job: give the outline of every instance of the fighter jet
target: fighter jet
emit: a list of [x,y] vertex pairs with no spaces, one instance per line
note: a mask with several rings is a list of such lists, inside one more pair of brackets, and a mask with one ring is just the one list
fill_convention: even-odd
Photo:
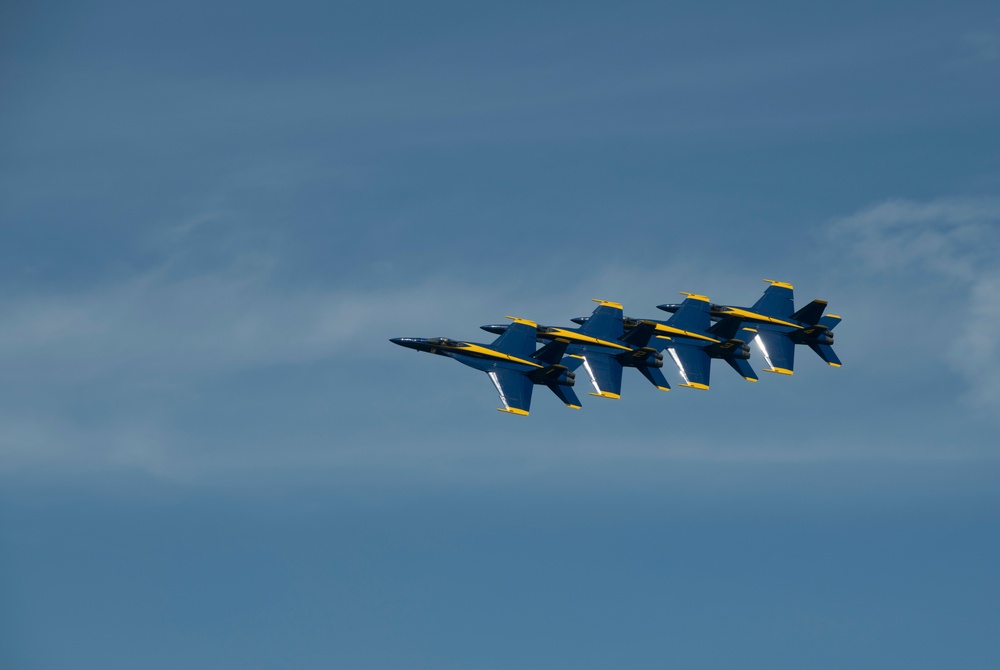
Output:
[[489,345],[441,338],[394,338],[389,341],[401,346],[452,358],[465,365],[486,372],[497,389],[503,406],[499,411],[528,416],[533,386],[537,384],[545,385],[568,407],[579,409],[581,404],[572,388],[575,382],[575,374],[560,362],[568,344],[568,340],[556,340],[536,351],[536,336],[537,326],[534,322],[513,317],[506,317],[514,320],[502,335]]
[[[768,366],[764,371],[787,375],[793,375],[795,344],[807,345],[832,367],[841,367],[841,362],[831,347],[834,341],[833,330],[841,320],[841,316],[831,315],[822,316],[828,302],[821,300],[814,300],[796,312],[794,308],[793,286],[788,283],[765,279],[770,285],[759,300],[750,308],[710,304],[710,315],[714,319],[736,318],[753,325],[756,331],[754,339]],[[676,313],[683,305],[665,304],[657,307],[662,310]]]
[[[593,299],[599,305],[579,329],[570,329],[548,326],[538,326],[537,333],[538,341],[549,342],[567,341],[568,345],[566,349],[567,356],[564,362],[571,370],[583,365],[595,389],[590,395],[605,398],[620,399],[623,367],[634,367],[658,389],[669,392],[670,388],[661,371],[663,356],[649,342],[655,331],[655,325],[651,322],[638,322],[626,335],[623,324],[623,312],[621,304],[597,299]],[[502,333],[513,327],[505,324],[491,324],[480,327],[490,333]]]
[[[665,349],[674,361],[684,381],[680,386],[704,390],[709,389],[712,358],[723,359],[743,377],[750,381],[757,381],[757,375],[749,364],[750,350],[743,339],[735,339],[741,330],[741,319],[728,318],[712,326],[708,298],[704,296],[682,292],[687,298],[679,305],[675,314],[667,321],[639,320],[628,317],[623,320],[627,338],[643,324],[651,324],[655,335],[649,345],[658,350]],[[576,323],[587,324],[591,318],[584,317],[572,319]]]

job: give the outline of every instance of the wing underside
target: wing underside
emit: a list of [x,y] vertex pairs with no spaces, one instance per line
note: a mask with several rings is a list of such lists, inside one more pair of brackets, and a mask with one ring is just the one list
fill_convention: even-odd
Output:
[[794,368],[794,351],[795,345],[793,341],[783,333],[768,330],[760,329],[754,339],[754,341],[761,352],[767,365],[765,371],[791,375]]
[[623,367],[615,358],[609,355],[590,352],[586,352],[583,356],[583,364],[586,371],[596,392],[590,395],[612,398],[620,398]]
[[685,383],[680,386],[701,389],[708,389],[710,381],[710,370],[711,360],[709,355],[701,348],[685,346],[668,347],[668,351]]
[[496,369],[487,373],[497,390],[503,406],[499,411],[522,415],[528,415],[530,407],[533,383],[527,376],[519,372],[503,369]]

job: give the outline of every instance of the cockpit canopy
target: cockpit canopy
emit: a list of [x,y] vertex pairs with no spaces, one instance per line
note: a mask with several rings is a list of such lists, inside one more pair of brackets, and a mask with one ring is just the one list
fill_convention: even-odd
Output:
[[464,343],[446,338],[430,338],[426,341],[430,344],[437,346],[460,347],[465,346]]

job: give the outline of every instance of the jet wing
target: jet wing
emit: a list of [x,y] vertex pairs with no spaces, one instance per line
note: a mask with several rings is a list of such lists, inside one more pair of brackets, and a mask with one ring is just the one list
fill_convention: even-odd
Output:
[[790,375],[793,374],[795,345],[793,341],[783,333],[758,328],[758,332],[754,339],[763,356],[768,367],[764,371]]
[[679,345],[666,349],[674,361],[685,383],[679,386],[708,390],[709,386],[711,358],[702,348]]
[[619,399],[621,394],[622,366],[612,355],[590,352],[584,352],[583,357],[583,365],[589,376],[594,387],[597,392],[589,395]]
[[497,390],[504,407],[497,410],[520,415],[528,415],[533,387],[533,382],[524,374],[513,370],[498,368],[487,373]]
[[752,307],[751,311],[767,316],[785,319],[792,315],[794,311],[794,295],[792,286],[788,283],[766,280],[770,285],[762,296]]
[[515,319],[513,323],[492,343],[491,347],[500,352],[522,358],[527,358],[534,354],[536,350],[537,327],[534,323],[521,319]]

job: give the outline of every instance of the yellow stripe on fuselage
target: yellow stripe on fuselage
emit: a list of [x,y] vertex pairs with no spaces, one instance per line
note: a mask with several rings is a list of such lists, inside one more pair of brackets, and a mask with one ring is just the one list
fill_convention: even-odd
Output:
[[630,347],[621,345],[616,343],[585,335],[578,332],[557,328],[552,328],[543,334],[555,337],[562,337],[574,342],[594,344],[627,351],[631,351]]
[[673,327],[668,325],[657,323],[655,329],[657,332],[666,332],[678,335],[706,341],[716,343],[720,342],[720,340],[707,336]]
[[545,367],[538,363],[493,350],[482,346],[470,343],[463,343],[464,346],[456,347],[440,347],[444,349],[448,349],[457,353],[469,352],[473,352],[484,355],[485,357],[498,359],[528,365],[532,367],[540,368]]
[[738,308],[727,307],[721,310],[721,314],[725,316],[739,316],[748,319],[779,325],[792,327],[797,329],[801,329],[801,325],[776,318],[767,316]]

